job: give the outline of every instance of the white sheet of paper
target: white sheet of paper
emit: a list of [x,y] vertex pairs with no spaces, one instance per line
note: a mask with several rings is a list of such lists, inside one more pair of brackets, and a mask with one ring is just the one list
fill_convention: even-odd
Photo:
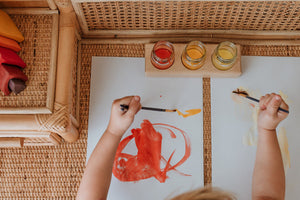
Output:
[[[127,58],[105,57],[93,57],[92,61],[91,80],[90,110],[89,115],[88,137],[87,160],[107,126],[109,119],[112,101],[117,98],[130,95],[139,95],[143,106],[173,109],[177,108],[181,111],[197,108],[202,108],[202,78],[150,78],[144,76],[144,70],[145,62],[144,58]],[[179,116],[175,113],[171,113],[157,112],[141,110],[136,116],[133,124],[125,134],[124,137],[130,135],[130,130],[134,128],[139,128],[143,120],[146,119],[153,123],[164,123],[172,125],[185,131],[189,136],[191,140],[191,156],[185,163],[176,169],[183,173],[193,175],[191,176],[183,176],[174,171],[166,173],[169,177],[164,184],[153,178],[143,180],[136,182],[121,182],[112,175],[112,181],[108,196],[108,200],[144,200],[163,199],[170,195],[178,194],[188,190],[203,186],[203,144],[202,140],[203,136],[203,117],[202,113],[186,118]],[[168,137],[164,137],[162,147],[164,156],[168,159],[172,151],[177,149],[171,164],[180,159],[184,152],[184,144],[183,140],[175,140]],[[137,151],[129,148],[129,151],[136,152]]]
[[[254,57],[243,56],[242,61],[243,73],[241,77],[229,79],[227,78],[212,78],[211,83],[212,127],[212,180],[214,185],[233,192],[237,194],[239,199],[251,199],[251,189],[252,175],[255,159],[256,147],[243,146],[242,142],[244,134],[250,129],[253,124],[246,117],[240,115],[237,109],[236,103],[231,98],[231,92],[241,86],[255,91],[259,91],[262,95],[268,93],[274,92],[278,93],[280,90],[287,95],[292,102],[290,105],[290,113],[287,119],[278,126],[286,127],[291,161],[291,168],[287,170],[286,185],[286,199],[298,199],[299,194],[298,189],[300,185],[300,158],[299,160],[300,150],[299,146],[300,136],[299,117],[300,111],[300,95],[299,91],[300,83],[300,58],[288,57]],[[251,115],[250,109],[248,114]]]

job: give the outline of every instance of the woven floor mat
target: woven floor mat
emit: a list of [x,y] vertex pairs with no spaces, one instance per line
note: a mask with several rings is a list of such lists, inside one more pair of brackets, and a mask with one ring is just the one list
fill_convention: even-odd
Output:
[[[35,198],[42,199],[75,199],[85,165],[87,140],[90,82],[91,64],[92,56],[111,56],[134,57],[144,57],[144,46],[141,44],[121,45],[81,44],[81,74],[80,113],[80,138],[75,144],[63,144],[59,146],[49,147],[42,146],[38,147],[26,147],[22,149],[0,149],[0,199],[31,199]],[[285,51],[278,47],[254,47],[247,46],[243,48],[243,55],[273,55],[277,55],[282,56],[282,52],[285,52],[285,56],[300,56],[299,47],[284,47]],[[211,183],[211,133],[210,129],[205,129],[204,134],[204,164],[205,168],[204,175],[206,183]],[[204,102],[210,104],[210,79],[205,79],[204,84]],[[210,112],[204,104],[204,126],[210,126]]]

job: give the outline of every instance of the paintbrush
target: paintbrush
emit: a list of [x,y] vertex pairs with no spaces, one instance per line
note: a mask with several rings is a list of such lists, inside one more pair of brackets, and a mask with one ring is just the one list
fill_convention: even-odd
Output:
[[[249,96],[247,92],[243,90],[238,89],[234,91],[231,92],[237,95],[245,98],[253,102],[259,103],[259,100],[255,98]],[[287,113],[289,113],[289,111],[282,108],[280,108],[277,110]]]
[[[140,107],[142,108],[140,109],[153,111],[166,112],[175,112],[178,110],[174,109],[173,110],[169,109],[165,109],[159,108],[146,107],[142,106],[144,107]],[[121,110],[124,111],[129,109],[129,106],[124,104],[120,104]]]

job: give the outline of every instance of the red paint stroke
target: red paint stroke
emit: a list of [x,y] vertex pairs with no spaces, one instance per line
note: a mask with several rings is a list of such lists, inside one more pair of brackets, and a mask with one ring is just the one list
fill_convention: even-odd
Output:
[[[123,139],[120,143],[117,150],[113,168],[113,173],[115,177],[124,182],[129,181],[137,181],[154,177],[160,182],[163,183],[168,177],[166,172],[173,170],[185,176],[190,176],[181,172],[177,171],[176,167],[181,165],[189,158],[191,151],[190,140],[186,132],[180,129],[170,125],[161,123],[157,123],[153,124],[148,120],[144,120],[140,128],[134,129],[131,130],[132,134]],[[172,129],[174,129],[182,134],[185,142],[185,154],[176,164],[172,165],[170,164],[175,151],[175,149],[167,160],[161,154],[162,139],[162,134],[155,130],[153,126],[156,126],[167,130],[172,138],[176,138],[176,135]],[[133,155],[125,153],[122,153],[123,150],[132,139],[135,139],[135,143],[138,150],[137,155]],[[161,169],[160,165],[161,162],[165,163],[165,167]]]

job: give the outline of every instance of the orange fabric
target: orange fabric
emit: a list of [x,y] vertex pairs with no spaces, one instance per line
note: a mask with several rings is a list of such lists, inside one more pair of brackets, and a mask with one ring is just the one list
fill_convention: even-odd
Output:
[[5,11],[0,10],[0,35],[17,41],[20,42],[21,42],[25,39],[24,38],[22,34],[18,29],[12,20],[9,16],[9,15],[4,12]]
[[14,40],[1,36],[0,37],[0,46],[3,47],[10,49],[16,52],[18,52],[22,49],[21,48],[18,43]]

